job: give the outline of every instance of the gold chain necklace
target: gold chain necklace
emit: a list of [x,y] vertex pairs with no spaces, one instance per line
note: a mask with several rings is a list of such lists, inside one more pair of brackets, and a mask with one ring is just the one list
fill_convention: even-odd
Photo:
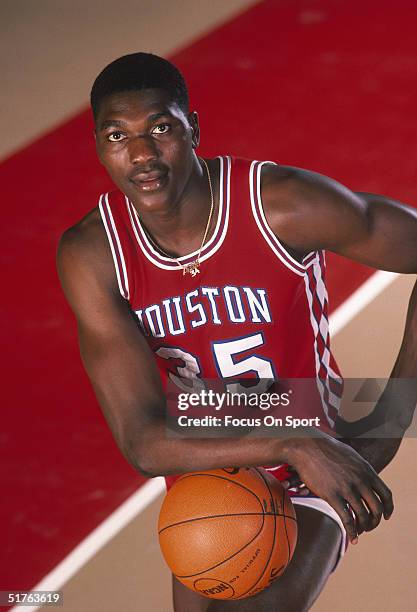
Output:
[[206,240],[214,209],[214,195],[213,193],[211,177],[207,163],[202,157],[198,159],[203,163],[206,170],[208,181],[211,201],[210,210],[203,238],[196,259],[188,264],[184,265],[176,258],[164,251],[154,240],[147,229],[142,225],[147,237],[153,246],[160,252],[167,257],[175,260],[178,265],[183,271],[183,276],[188,273],[193,277],[200,273],[200,256]]

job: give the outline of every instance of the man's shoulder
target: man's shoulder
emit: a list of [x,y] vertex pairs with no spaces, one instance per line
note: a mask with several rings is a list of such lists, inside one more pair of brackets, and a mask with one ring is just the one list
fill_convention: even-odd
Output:
[[83,291],[87,291],[98,282],[100,286],[105,288],[113,293],[118,294],[111,252],[104,227],[101,218],[99,208],[95,207],[76,223],[64,232],[59,242],[57,252],[57,267],[62,286],[70,293],[73,286],[83,286]]
[[273,232],[290,246],[292,241],[292,228],[295,224],[299,229],[310,206],[310,202],[314,197],[315,188],[308,179],[310,171],[291,166],[267,163],[262,166],[261,181],[261,191],[262,205],[269,224]]
[[63,233],[60,240],[60,244],[76,249],[85,249],[92,248],[102,241],[105,236],[104,230],[98,206],[96,206],[83,217],[73,225],[66,229]]
[[286,165],[265,164],[262,169],[261,183],[262,195],[265,204],[270,207],[281,207],[285,211],[298,213],[313,207],[317,212],[319,207],[323,213],[327,208],[345,204],[350,197],[355,197],[353,193],[342,184],[330,177],[312,170]]
[[108,249],[107,239],[98,206],[96,206],[77,222],[64,231],[60,239],[58,247],[58,260],[64,258],[68,258],[74,262],[87,259],[91,261],[101,259],[101,255]]
[[[363,202],[359,196],[334,179],[316,172],[291,166],[280,166],[265,164],[265,169],[262,174],[261,195],[266,217],[273,232],[293,250],[302,255],[311,251],[323,248],[335,250],[352,235],[361,231],[364,208]],[[342,226],[343,231],[339,231]]]
[[318,173],[314,171],[293,166],[276,164],[265,164],[262,169],[261,181],[262,189],[266,196],[280,196],[284,198],[293,197],[293,198],[302,196],[305,198],[310,198],[328,191],[334,189],[335,182],[329,177]]

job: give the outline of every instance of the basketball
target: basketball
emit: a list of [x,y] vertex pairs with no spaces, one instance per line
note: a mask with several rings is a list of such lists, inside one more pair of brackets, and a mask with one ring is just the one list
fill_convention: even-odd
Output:
[[158,525],[159,540],[162,553],[173,574],[186,586],[203,596],[216,599],[233,600],[252,596],[264,589],[283,573],[292,557],[297,539],[297,522],[294,508],[288,495],[280,483],[263,468],[226,468],[183,474],[174,484],[166,496],[161,508]]

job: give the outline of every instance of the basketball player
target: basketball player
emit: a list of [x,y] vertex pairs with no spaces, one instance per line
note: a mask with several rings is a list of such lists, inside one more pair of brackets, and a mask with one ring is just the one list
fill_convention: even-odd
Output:
[[[137,53],[117,59],[98,75],[91,93],[98,156],[118,189],[100,197],[99,205],[62,236],[58,253],[58,269],[65,294],[77,318],[82,359],[108,423],[121,452],[138,471],[149,477],[165,475],[169,486],[178,473],[230,466],[273,466],[271,473],[282,480],[290,478],[285,466],[290,464],[312,495],[294,497],[299,523],[299,538],[295,555],[286,573],[263,592],[246,600],[231,602],[207,600],[174,581],[175,612],[286,610],[299,612],[310,608],[344,550],[346,534],[354,544],[362,532],[371,530],[394,512],[391,492],[377,474],[391,459],[398,448],[399,440],[357,440],[348,445],[324,433],[310,438],[244,439],[182,439],[165,437],[166,380],[239,377],[251,372],[262,378],[316,378],[322,399],[320,415],[333,427],[337,417],[337,397],[340,375],[329,348],[324,253],[326,249],[377,268],[408,273],[417,272],[417,211],[381,196],[353,192],[331,179],[305,170],[268,163],[250,162],[225,156],[206,160],[197,155],[200,135],[197,112],[190,112],[186,86],[179,71],[166,60],[149,54]],[[417,376],[415,348],[416,322],[414,292],[405,338],[392,376]]]

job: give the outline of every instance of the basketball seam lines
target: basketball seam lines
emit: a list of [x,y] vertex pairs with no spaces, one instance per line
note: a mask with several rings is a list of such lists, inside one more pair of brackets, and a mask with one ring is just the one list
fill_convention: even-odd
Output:
[[160,534],[170,528],[175,527],[179,525],[186,524],[194,521],[218,518],[222,518],[232,516],[281,516],[296,521],[295,517],[291,517],[280,513],[266,512],[259,513],[255,512],[243,512],[241,513],[232,513],[213,515],[205,515],[198,517],[177,522],[164,527],[157,533]]
[[[200,473],[195,473],[182,476],[177,482],[192,477],[201,476],[217,478],[234,484],[239,486],[253,495],[258,501],[262,509],[262,513],[243,513],[219,515],[213,515],[201,517],[194,519],[190,519],[164,527],[159,533],[159,535],[165,530],[176,525],[182,524],[204,519],[213,518],[218,518],[230,516],[237,516],[248,515],[263,516],[262,524],[255,536],[240,549],[227,558],[215,565],[200,572],[189,575],[184,575],[174,574],[176,578],[192,578],[219,567],[237,555],[256,540],[262,531],[265,523],[265,516],[274,516],[274,534],[272,546],[267,561],[261,574],[252,587],[239,596],[239,599],[254,588],[262,578],[270,561],[275,544],[276,536],[276,516],[284,516],[284,523],[286,517],[297,522],[296,518],[277,513],[265,512],[261,501],[257,495],[243,484],[235,482],[229,478],[219,475]],[[268,489],[274,510],[275,508],[275,502],[272,495],[270,487],[257,467],[252,468],[256,471]]]
[[[262,511],[263,512],[257,514],[263,518],[261,527],[254,537],[241,548],[226,559],[223,560],[217,564],[200,572],[189,575],[179,575],[175,574],[176,577],[181,578],[189,578],[198,576],[208,571],[210,571],[222,565],[237,555],[254,541],[259,535],[261,533],[265,523],[265,514],[261,500],[253,491],[244,485],[224,476],[214,474],[195,473],[182,476],[176,481],[179,482],[188,478],[200,476],[217,478],[229,482],[242,488],[253,495],[258,501]],[[189,522],[199,519],[190,519],[186,521]],[[174,525],[168,525],[165,529]],[[202,517],[206,519],[210,517]]]
[[[274,514],[274,533],[273,540],[270,552],[265,564],[264,568],[260,575],[254,584],[248,589],[243,593],[240,594],[239,599],[245,596],[249,592],[253,590],[260,581],[264,575],[270,561],[274,549],[276,538],[276,519]],[[275,510],[275,502],[270,488],[268,483],[260,471],[255,466],[255,470],[259,475],[264,482],[269,492],[273,507]]]
[[235,481],[230,478],[215,474],[206,474],[203,472],[201,473],[195,473],[189,474],[179,478],[177,482],[183,481],[188,478],[202,476],[207,477],[211,477],[221,479],[231,483],[242,488],[253,495],[259,503],[263,512],[263,507],[262,502],[256,493],[255,493],[250,489],[241,483]]
[[[288,552],[287,565],[286,563],[287,566],[290,560],[290,546],[289,541],[287,528],[286,521],[286,516],[284,513],[284,525],[287,543]],[[284,509],[285,507],[285,489],[283,492],[282,501],[282,505]]]
[[259,535],[262,531],[265,522],[264,515],[261,515],[263,518],[262,524],[259,529],[255,536],[240,549],[234,553],[229,557],[225,559],[213,566],[191,575],[182,575],[174,574],[178,578],[189,578],[197,576],[212,570],[222,565],[237,555],[254,541]]

